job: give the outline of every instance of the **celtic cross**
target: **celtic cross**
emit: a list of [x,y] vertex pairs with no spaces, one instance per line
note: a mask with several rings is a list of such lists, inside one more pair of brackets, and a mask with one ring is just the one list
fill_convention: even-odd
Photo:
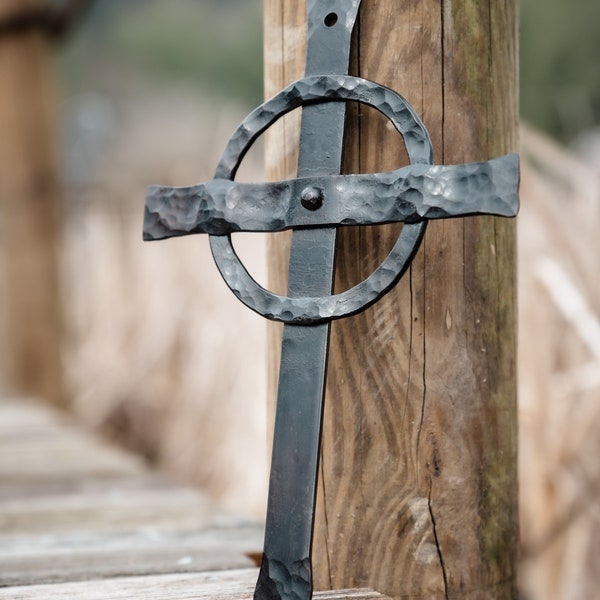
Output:
[[[204,184],[177,188],[154,186],[148,189],[144,222],[145,241],[199,233],[209,234],[213,257],[227,285],[244,304],[265,317],[285,323],[283,339],[263,560],[255,593],[256,600],[308,600],[312,594],[311,547],[323,397],[330,321],[357,313],[376,302],[399,281],[418,249],[429,220],[484,214],[512,217],[518,212],[519,158],[514,154],[483,162],[449,166],[433,165],[432,145],[426,128],[410,104],[396,92],[371,81],[347,75],[350,37],[361,0],[308,0],[309,34],[306,75],[256,109],[240,124],[227,145],[212,180]],[[346,101],[368,104],[385,115],[403,138],[411,165],[389,172],[365,175],[340,175]],[[332,294],[334,250],[337,228],[350,225],[372,225],[403,221],[404,226],[389,255],[368,278],[345,292]],[[253,142],[282,115],[303,106],[297,179],[268,183],[235,183],[237,168]],[[263,288],[251,277],[236,254],[230,238],[235,231],[270,232],[292,229],[293,233],[287,296],[277,295]]]

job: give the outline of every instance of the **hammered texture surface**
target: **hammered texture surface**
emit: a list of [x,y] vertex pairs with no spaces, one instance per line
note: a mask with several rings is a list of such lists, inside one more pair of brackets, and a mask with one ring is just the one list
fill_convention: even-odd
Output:
[[271,558],[264,554],[254,597],[264,600],[305,600],[311,597],[312,589],[311,562],[309,558],[294,561],[290,564]]
[[[267,318],[288,323],[309,325],[351,315],[371,305],[392,288],[408,267],[422,239],[428,220],[479,214],[513,216],[518,212],[519,158],[514,154],[484,162],[434,167],[431,141],[424,125],[414,110],[401,95],[383,86],[361,78],[344,75],[319,75],[298,80],[250,113],[235,131],[224,151],[211,182],[183,188],[152,186],[148,191],[144,222],[144,239],[153,240],[196,233],[209,233],[213,257],[226,283],[245,305]],[[346,175],[304,178],[272,183],[238,183],[233,181],[241,161],[252,145],[263,132],[286,113],[307,104],[353,101],[372,106],[386,116],[403,137],[411,165],[391,172],[367,175]],[[260,286],[249,274],[235,253],[230,234],[239,231],[277,231],[294,228],[379,224],[397,221],[405,222],[398,240],[389,255],[370,277],[346,292],[326,297],[287,297],[274,294]],[[308,187],[323,194],[319,209],[307,209],[300,200]]]
[[431,143],[427,131],[415,111],[401,95],[388,88],[362,78],[345,75],[319,75],[302,79],[291,84],[281,92],[251,112],[239,126],[226,147],[214,174],[214,179],[233,179],[243,158],[254,142],[264,131],[285,114],[302,106],[313,103],[337,101],[353,101],[369,105],[377,109],[389,119],[404,138],[411,163],[420,163],[431,164],[433,160]]
[[365,280],[345,292],[325,297],[306,297],[292,298],[275,294],[261,288],[257,291],[255,282],[240,262],[228,238],[221,236],[213,238],[211,245],[214,255],[219,254],[219,269],[223,277],[238,299],[248,307],[268,319],[296,324],[313,324],[341,318],[355,314],[376,302],[379,298],[393,287],[405,272],[418,248],[424,232],[423,227],[403,227],[404,235],[401,235],[390,253],[379,267]]
[[[432,147],[428,132],[416,113],[403,97],[391,90],[368,80],[346,75],[317,75],[297,81],[248,115],[233,135],[224,152],[215,173],[215,179],[233,179],[244,156],[255,140],[271,125],[286,113],[306,104],[336,101],[354,101],[370,105],[384,114],[403,137],[411,164],[429,164],[433,162]],[[368,307],[393,287],[405,271],[417,250],[426,227],[426,220],[417,223],[405,225],[393,249],[385,260],[368,279],[343,293],[326,297],[310,297],[290,298],[277,295],[261,287],[248,273],[235,253],[229,236],[211,236],[210,241],[214,259],[225,281],[239,299],[250,308],[270,319],[289,323],[309,325],[347,316]]]
[[[351,175],[294,179],[287,181],[260,184],[236,183],[229,180],[213,180],[205,184],[182,188],[152,187],[148,192],[144,225],[144,239],[152,240],[197,233],[221,235],[242,231],[271,232],[300,227],[313,227],[380,224],[394,222],[414,223],[424,219],[435,219],[483,214],[511,217],[516,215],[519,202],[518,196],[519,164],[517,154],[512,154],[485,162],[446,166],[413,165],[391,172],[368,175]],[[319,190],[323,203],[317,208],[306,208],[301,201],[305,190]]]
[[[430,164],[434,161],[431,141],[425,127],[413,109],[400,94],[366,79],[344,75],[318,75],[295,82],[248,115],[231,138],[215,171],[215,179],[233,179],[241,160],[252,144],[267,128],[285,114],[303,105],[322,102],[337,102],[354,101],[370,105],[385,115],[403,137],[411,164]],[[368,279],[343,293],[325,297],[310,297],[290,298],[274,294],[262,287],[252,279],[236,255],[228,236],[211,236],[211,246],[216,263],[223,278],[237,297],[247,306],[269,319],[291,323],[309,325],[354,314],[372,304],[393,287],[409,265],[420,243],[426,227],[426,221],[404,226],[398,240],[389,255]]]

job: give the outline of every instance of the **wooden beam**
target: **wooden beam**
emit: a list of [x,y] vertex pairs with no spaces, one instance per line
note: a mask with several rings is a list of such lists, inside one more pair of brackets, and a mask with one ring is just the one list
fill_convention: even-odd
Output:
[[[21,32],[5,31],[0,37],[0,180],[0,327],[0,383],[15,393],[41,396],[57,405],[66,405],[66,399],[63,388],[60,345],[62,328],[59,295],[58,239],[59,200],[54,129],[54,98],[49,57],[49,41],[42,30],[31,29]],[[0,13],[0,21],[5,22],[38,4],[33,0],[4,0]]]
[[[410,270],[393,292],[365,313],[333,324],[332,332],[314,554],[317,588],[367,586],[395,598],[516,598],[517,506],[517,432],[515,350],[515,222],[488,217],[430,223],[424,243]],[[363,0],[354,45],[353,72],[395,89],[409,100],[425,122],[433,139],[435,162],[448,164],[486,159],[517,149],[517,2]],[[305,4],[266,0],[266,93],[270,96],[302,73]],[[375,172],[400,167],[406,156],[399,135],[375,112],[361,107],[350,114],[345,169],[351,172]],[[339,235],[336,290],[345,289],[365,277],[383,258],[398,235],[398,226],[344,230]],[[298,135],[288,127],[273,133],[267,141],[267,170],[273,179],[290,175]],[[285,290],[286,239],[281,237],[272,242],[270,273],[272,289]],[[278,341],[272,333],[272,379],[276,371]]]

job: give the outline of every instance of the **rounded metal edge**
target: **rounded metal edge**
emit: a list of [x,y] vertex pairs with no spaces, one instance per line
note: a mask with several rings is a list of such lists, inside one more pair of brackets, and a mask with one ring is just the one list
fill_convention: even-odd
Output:
[[[264,288],[252,278],[235,252],[230,236],[210,236],[210,245],[214,260],[225,282],[243,304],[268,319],[293,324],[311,325],[356,314],[374,303],[392,288],[406,271],[420,244],[426,228],[426,220],[418,223],[404,225],[398,239],[387,257],[368,278],[346,291],[326,297],[288,297],[275,294]],[[311,76],[295,82],[250,113],[233,134],[215,171],[214,179],[233,179],[245,155],[258,137],[283,115],[305,104],[335,101],[354,101],[368,105],[378,110],[391,121],[403,138],[411,164],[418,163],[433,164],[431,140],[426,128],[412,107],[401,95],[390,89],[362,78],[342,75]]]

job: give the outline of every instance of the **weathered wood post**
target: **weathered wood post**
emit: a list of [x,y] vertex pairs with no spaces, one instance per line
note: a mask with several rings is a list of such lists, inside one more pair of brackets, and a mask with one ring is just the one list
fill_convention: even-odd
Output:
[[12,393],[36,395],[61,406],[65,402],[60,351],[61,327],[61,312],[59,298],[58,246],[59,232],[58,215],[59,203],[54,128],[54,98],[51,74],[49,39],[40,23],[35,20],[35,10],[41,4],[33,0],[3,0],[0,6],[0,309],[0,379]]
[[[504,219],[479,217],[430,223],[423,245],[409,272],[392,292],[366,312],[332,325],[314,556],[316,588],[370,587],[397,598],[516,598],[517,458],[515,282],[515,223]],[[517,1],[507,2],[364,0],[355,37],[353,73],[398,90],[418,110],[433,139],[435,162],[449,164],[487,159],[517,149]],[[265,94],[270,97],[303,73],[306,3],[265,0]],[[401,138],[375,111],[359,108],[349,114],[346,159],[347,172],[378,172],[399,167],[405,155]],[[380,262],[397,236],[397,226],[345,230],[339,233],[336,292],[357,282]],[[294,176],[297,124],[292,115],[267,136],[267,169],[272,180]],[[278,234],[270,246],[270,285],[272,290],[285,291],[287,237]],[[276,372],[279,342],[273,343],[270,363]]]

